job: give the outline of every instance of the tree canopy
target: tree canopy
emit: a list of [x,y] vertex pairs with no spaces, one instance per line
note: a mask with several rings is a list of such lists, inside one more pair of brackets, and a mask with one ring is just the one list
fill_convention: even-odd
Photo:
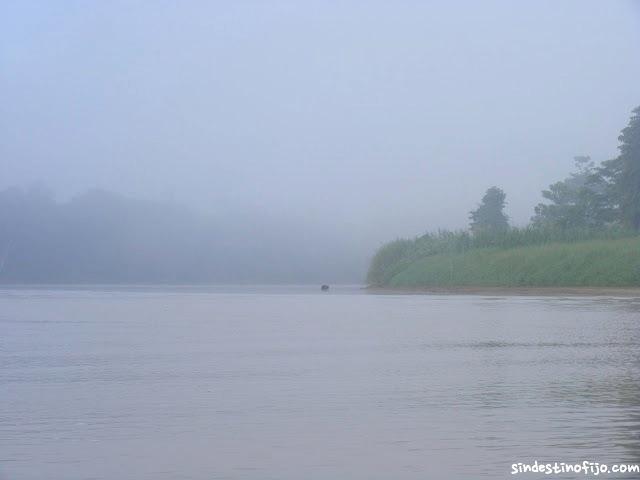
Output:
[[538,204],[535,208],[535,214],[532,218],[533,225],[565,229],[576,228],[602,228],[614,225],[634,230],[640,230],[640,106],[633,110],[628,126],[621,131],[618,157],[603,162],[598,166],[588,157],[574,157],[576,169],[568,178],[550,185],[549,189],[543,191],[542,195],[547,202]]
[[603,163],[600,173],[607,183],[610,202],[616,207],[620,222],[625,226],[640,231],[640,106],[633,110],[628,126],[623,129],[618,139],[620,141],[618,157]]
[[599,228],[612,221],[614,214],[606,190],[606,186],[595,165],[589,156],[579,156],[574,158],[576,170],[565,179],[550,185],[548,190],[543,190],[542,195],[549,203],[539,203],[535,208],[535,214],[532,220],[534,226],[561,228]]
[[495,233],[507,230],[509,226],[507,217],[504,212],[504,208],[506,203],[506,195],[501,188],[494,186],[487,190],[480,203],[477,209],[471,211],[469,217],[471,221],[470,226],[471,230],[474,234]]

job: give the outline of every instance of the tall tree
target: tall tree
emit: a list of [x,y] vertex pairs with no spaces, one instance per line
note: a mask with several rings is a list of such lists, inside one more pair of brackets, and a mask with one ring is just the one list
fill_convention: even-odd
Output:
[[620,220],[622,224],[633,229],[640,230],[640,107],[636,107],[633,111],[628,125],[622,131],[618,138],[620,142],[619,149],[620,153],[617,158],[604,162],[601,171],[602,176],[608,181],[609,193],[613,203],[617,205]]
[[594,163],[588,156],[573,157],[576,169],[570,176],[563,180],[550,185],[548,190],[543,190],[542,195],[549,203],[539,203],[535,208],[535,215],[532,219],[534,226],[547,226],[565,229],[570,228],[601,227],[613,219],[613,214],[607,193],[606,185]]
[[474,234],[495,233],[505,231],[509,228],[508,218],[503,212],[506,202],[506,195],[501,188],[494,186],[487,190],[476,210],[471,211],[469,217],[471,221],[470,226],[471,230]]

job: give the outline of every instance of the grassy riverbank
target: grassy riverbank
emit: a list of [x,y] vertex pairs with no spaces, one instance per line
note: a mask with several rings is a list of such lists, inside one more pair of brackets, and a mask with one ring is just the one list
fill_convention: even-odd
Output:
[[372,285],[393,287],[448,287],[452,286],[523,287],[531,286],[548,287],[627,287],[640,286],[640,236],[567,242],[555,242],[537,245],[527,245],[508,248],[498,246],[463,249],[452,249],[448,252],[436,251],[421,255],[408,248],[408,240],[393,242],[380,250],[374,259],[369,275],[369,281]]

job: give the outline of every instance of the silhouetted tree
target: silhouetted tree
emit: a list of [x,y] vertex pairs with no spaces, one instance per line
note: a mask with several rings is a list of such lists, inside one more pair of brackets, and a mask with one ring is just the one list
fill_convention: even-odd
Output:
[[470,212],[470,226],[471,230],[474,234],[497,233],[508,230],[508,218],[503,212],[505,205],[506,194],[499,188],[494,186],[488,189],[482,199],[477,209]]
[[617,158],[604,162],[600,172],[603,178],[607,181],[610,200],[617,208],[618,217],[622,224],[633,229],[640,230],[640,106],[633,110],[628,126],[623,129],[618,139],[620,143],[619,147],[620,153]]
[[564,229],[573,228],[601,227],[614,220],[614,213],[607,190],[606,183],[593,162],[588,156],[580,156],[574,158],[576,169],[568,178],[550,185],[549,189],[542,192],[542,196],[551,203],[539,203],[535,208],[535,215],[532,219],[534,226],[551,227]]

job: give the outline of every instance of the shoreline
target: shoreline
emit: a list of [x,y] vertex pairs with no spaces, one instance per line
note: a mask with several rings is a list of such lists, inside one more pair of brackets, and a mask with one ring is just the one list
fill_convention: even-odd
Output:
[[640,297],[640,287],[524,287],[510,287],[468,286],[436,287],[384,287],[368,286],[364,288],[368,293],[386,295],[463,295],[494,296],[564,296],[587,297]]

